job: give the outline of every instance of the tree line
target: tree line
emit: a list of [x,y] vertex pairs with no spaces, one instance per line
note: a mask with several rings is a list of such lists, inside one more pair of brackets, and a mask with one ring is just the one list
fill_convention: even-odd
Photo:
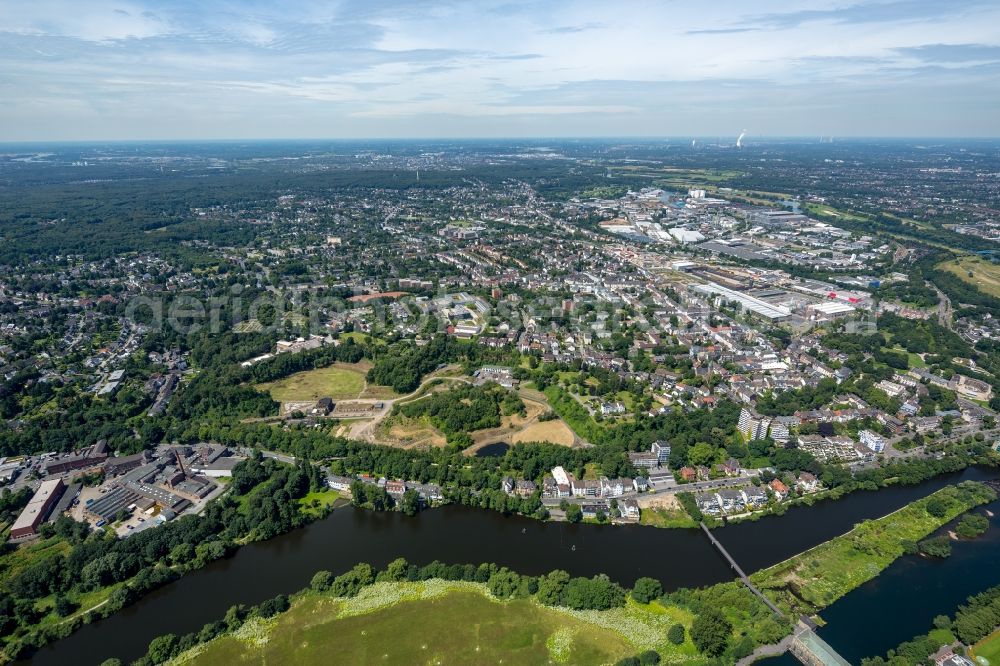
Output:
[[[367,587],[377,583],[419,582],[437,579],[481,584],[498,600],[532,599],[543,605],[576,610],[605,611],[625,606],[629,596],[638,604],[660,603],[684,608],[694,617],[689,627],[679,623],[670,624],[664,641],[679,646],[689,637],[697,650],[712,663],[730,663],[750,654],[756,645],[776,642],[790,631],[790,622],[774,617],[766,606],[739,584],[725,583],[695,590],[681,589],[665,595],[659,580],[646,577],[637,579],[630,591],[602,574],[591,577],[572,576],[565,571],[556,570],[540,576],[525,575],[494,563],[470,564],[449,564],[437,561],[421,566],[397,558],[380,571],[367,563],[360,563],[340,575],[322,569],[314,574],[308,588],[290,597],[282,595],[253,606],[236,605],[229,609],[222,620],[206,624],[200,631],[180,636],[166,634],[152,640],[145,657],[134,663],[143,666],[164,663],[196,645],[237,629],[248,619],[256,617],[268,618],[287,611],[298,598],[311,594],[320,594],[343,598],[355,597]],[[651,650],[634,657],[626,657],[619,664],[659,664],[659,655]]]
[[[54,543],[66,544],[20,568],[0,586],[0,630],[8,657],[17,658],[56,638],[67,635],[83,624],[108,615],[133,602],[145,593],[177,578],[183,573],[228,555],[242,542],[266,539],[304,524],[310,519],[300,511],[298,498],[323,486],[317,469],[305,462],[293,466],[253,457],[236,465],[233,471],[232,489],[228,494],[209,504],[201,516],[189,515],[121,539],[101,529],[92,533],[87,525],[62,516],[42,534]],[[118,584],[104,605],[77,614],[76,598]],[[41,620],[49,615],[72,616],[65,622],[42,624]],[[51,605],[42,601],[52,597]]]

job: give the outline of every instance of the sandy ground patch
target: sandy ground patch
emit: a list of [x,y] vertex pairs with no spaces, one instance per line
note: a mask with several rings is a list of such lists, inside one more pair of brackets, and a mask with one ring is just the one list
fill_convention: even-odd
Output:
[[637,500],[641,508],[654,508],[670,510],[680,510],[682,507],[675,495],[671,494],[658,494],[660,495],[642,496]]
[[514,414],[510,416],[503,417],[502,422],[504,426],[516,428],[520,428],[532,422],[547,409],[546,405],[536,401],[522,398],[526,411],[526,415]]
[[573,431],[561,420],[557,419],[549,421],[539,422],[529,426],[512,437],[514,443],[537,441],[545,441],[570,447],[574,441]]
[[379,441],[394,446],[408,448],[425,446],[436,447],[442,447],[446,445],[447,441],[444,435],[434,427],[420,420],[407,418],[400,415],[391,418],[391,422],[383,424],[378,436]]

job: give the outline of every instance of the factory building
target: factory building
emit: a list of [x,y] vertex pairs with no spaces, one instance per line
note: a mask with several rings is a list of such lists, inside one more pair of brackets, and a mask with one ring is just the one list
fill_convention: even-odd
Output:
[[40,486],[13,525],[10,532],[10,541],[20,541],[36,535],[39,525],[44,522],[53,507],[58,501],[64,489],[63,481],[59,478],[44,481]]

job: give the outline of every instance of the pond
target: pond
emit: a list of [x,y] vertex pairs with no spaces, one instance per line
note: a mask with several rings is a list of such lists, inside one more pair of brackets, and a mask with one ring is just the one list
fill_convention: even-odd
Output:
[[475,454],[478,457],[497,457],[505,455],[510,448],[509,444],[502,442],[494,442],[486,445],[478,449]]

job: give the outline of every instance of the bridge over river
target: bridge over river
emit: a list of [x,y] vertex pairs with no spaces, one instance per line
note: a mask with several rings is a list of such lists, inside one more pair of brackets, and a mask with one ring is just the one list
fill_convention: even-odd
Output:
[[[807,617],[800,617],[790,641],[784,641],[783,645],[805,666],[852,666],[813,631],[814,625]],[[724,557],[744,585],[768,607],[777,616],[784,618],[786,614],[758,588],[757,588],[735,560],[713,534],[704,522],[699,523],[711,543]]]

